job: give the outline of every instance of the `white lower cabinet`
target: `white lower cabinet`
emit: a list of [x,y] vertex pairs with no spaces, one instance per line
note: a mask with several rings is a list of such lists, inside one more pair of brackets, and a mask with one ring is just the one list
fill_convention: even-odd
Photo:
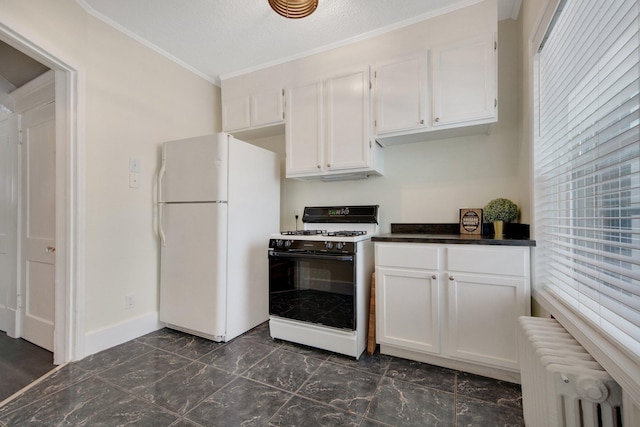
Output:
[[376,308],[379,320],[377,326],[380,341],[394,345],[428,353],[439,354],[441,350],[440,313],[440,285],[437,272],[416,270],[380,267],[376,274],[376,291],[379,296]]
[[383,353],[511,381],[519,382],[519,365],[517,349],[517,317],[530,314],[529,247],[472,245],[444,245],[412,243],[376,242],[376,306],[377,340]]

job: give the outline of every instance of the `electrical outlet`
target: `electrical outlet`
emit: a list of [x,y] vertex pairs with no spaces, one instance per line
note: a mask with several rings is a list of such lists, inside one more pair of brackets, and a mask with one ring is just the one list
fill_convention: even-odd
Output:
[[135,307],[135,297],[132,295],[128,295],[126,296],[125,297],[125,309],[130,309]]
[[130,172],[129,175],[129,187],[132,188],[139,188],[139,175],[138,173]]

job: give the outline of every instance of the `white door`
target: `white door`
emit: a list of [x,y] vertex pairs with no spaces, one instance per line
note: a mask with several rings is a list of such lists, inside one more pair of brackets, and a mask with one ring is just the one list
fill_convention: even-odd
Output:
[[437,272],[433,271],[400,269],[382,267],[378,267],[376,274],[376,304],[377,326],[377,342],[433,354],[440,354],[440,286]]
[[286,171],[287,177],[299,175],[309,176],[314,175],[319,175],[323,173],[322,142],[323,138],[322,131],[322,82],[315,82],[310,84],[292,88],[288,91],[287,114],[285,138],[286,142]]
[[0,122],[0,331],[5,331],[11,336],[15,336],[15,318],[17,283],[17,236],[18,228],[17,224],[18,198],[17,192],[18,184],[18,152],[17,143],[18,123],[16,114]]
[[456,273],[449,275],[448,300],[449,304],[448,317],[448,354],[456,358],[516,370],[519,366],[517,349],[518,317],[527,314],[524,292],[527,282],[524,278]]
[[22,240],[21,279],[22,338],[53,352],[55,276],[55,107],[52,103],[26,112],[22,117],[21,129],[22,135]]
[[404,131],[426,127],[428,121],[427,106],[427,86],[426,55],[417,55],[398,59],[388,63],[382,64],[375,70],[376,98],[376,134],[382,134],[392,132]]
[[493,34],[488,33],[484,35],[445,46],[440,46],[433,49],[433,126],[442,126],[476,120],[489,119],[496,117],[497,112],[496,83],[496,53]]
[[171,325],[184,328],[209,338],[217,340],[225,336],[226,322],[226,238],[227,212],[228,208],[226,203],[174,203],[160,205],[162,226],[164,236],[161,252],[160,320]]
[[163,167],[160,179],[160,202],[202,202],[227,201],[228,136],[224,134],[217,134],[166,142],[163,145]]
[[370,87],[369,68],[367,68],[330,78],[326,82],[326,118],[327,162],[326,166],[328,170],[350,169],[369,166],[370,143],[369,139],[370,121]]

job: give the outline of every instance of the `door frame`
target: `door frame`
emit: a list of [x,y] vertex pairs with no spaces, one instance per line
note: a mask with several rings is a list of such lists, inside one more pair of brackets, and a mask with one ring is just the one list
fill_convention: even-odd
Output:
[[[84,302],[85,204],[84,178],[85,174],[84,151],[84,118],[82,113],[84,102],[84,75],[77,67],[73,66],[0,22],[0,39],[8,44],[52,69],[55,73],[56,155],[56,212],[55,231],[56,235],[54,364],[60,364],[81,358],[84,354]],[[15,314],[20,316],[20,308]]]

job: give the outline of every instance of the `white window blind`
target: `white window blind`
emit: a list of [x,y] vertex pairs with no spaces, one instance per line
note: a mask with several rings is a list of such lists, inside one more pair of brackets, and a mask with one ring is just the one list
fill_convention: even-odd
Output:
[[536,133],[534,144],[535,227],[537,245],[535,274],[537,287],[543,287],[603,333],[636,355],[640,354],[640,63],[639,4],[638,0],[562,0],[537,56]]

